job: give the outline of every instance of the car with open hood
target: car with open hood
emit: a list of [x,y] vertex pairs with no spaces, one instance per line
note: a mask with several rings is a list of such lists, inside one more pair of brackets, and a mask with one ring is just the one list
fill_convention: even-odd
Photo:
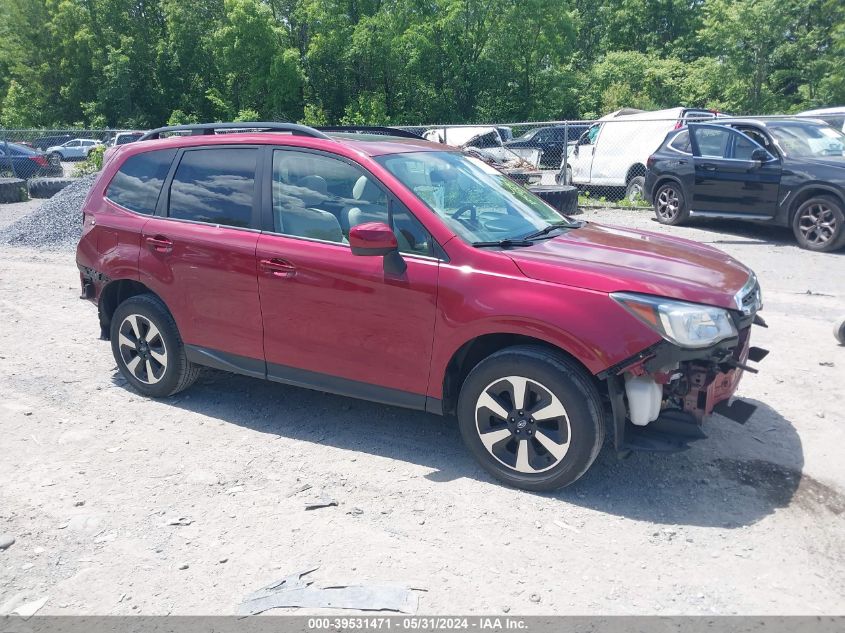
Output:
[[83,205],[83,232],[77,251],[82,296],[96,303],[101,336],[108,341],[120,372],[132,388],[149,397],[165,398],[191,386],[202,366],[456,418],[466,446],[488,472],[506,483],[529,490],[549,490],[575,482],[594,462],[608,433],[619,455],[635,450],[681,450],[706,435],[705,420],[715,410],[743,422],[755,407],[731,398],[743,373],[766,352],[750,345],[752,324],[762,325],[760,285],[751,269],[712,247],[650,233],[567,218],[485,162],[444,145],[396,135],[347,134],[282,123],[224,123],[161,128],[113,151]]

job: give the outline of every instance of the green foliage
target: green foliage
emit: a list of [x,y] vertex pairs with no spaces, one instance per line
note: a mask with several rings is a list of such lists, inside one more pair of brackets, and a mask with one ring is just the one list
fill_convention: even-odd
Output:
[[105,147],[103,146],[98,146],[90,151],[87,159],[79,163],[74,167],[73,174],[74,177],[80,177],[98,172],[102,169]]
[[621,107],[660,108],[680,105],[716,107],[734,113],[786,112],[845,102],[845,2],[837,0],[391,0],[0,0],[0,123],[6,126],[80,125],[143,128],[168,123],[249,118],[323,123],[453,123],[600,116]]

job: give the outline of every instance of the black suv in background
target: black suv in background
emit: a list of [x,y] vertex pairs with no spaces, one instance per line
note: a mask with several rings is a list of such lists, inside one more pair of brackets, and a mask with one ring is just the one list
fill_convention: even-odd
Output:
[[566,125],[560,125],[536,128],[511,141],[504,143],[506,148],[535,148],[541,150],[540,167],[559,168],[561,164],[564,151],[568,144],[576,142],[590,126],[583,124]]
[[845,244],[845,134],[819,121],[784,118],[772,119],[742,119],[734,118],[698,123],[670,132],[658,150],[648,160],[644,194],[654,204],[657,220],[664,224],[680,224],[691,216],[735,218],[791,227],[800,247],[821,252],[837,250]]

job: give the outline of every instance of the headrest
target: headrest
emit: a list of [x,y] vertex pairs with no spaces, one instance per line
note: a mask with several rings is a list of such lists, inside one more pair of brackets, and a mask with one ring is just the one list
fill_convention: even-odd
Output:
[[361,200],[367,202],[375,202],[379,200],[383,197],[381,190],[365,176],[361,175],[353,187],[352,193],[355,200]]

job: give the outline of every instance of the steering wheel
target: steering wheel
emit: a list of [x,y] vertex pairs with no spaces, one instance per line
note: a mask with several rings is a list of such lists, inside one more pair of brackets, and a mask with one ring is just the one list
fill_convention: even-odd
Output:
[[[526,229],[524,219],[515,216],[505,215],[499,215],[489,219],[482,216],[481,223],[484,229],[493,233],[509,233],[521,229]],[[526,232],[531,229],[529,226]]]
[[459,207],[451,216],[454,220],[460,220],[466,211],[470,211],[470,220],[474,222],[477,220],[477,210],[474,204],[464,204]]

